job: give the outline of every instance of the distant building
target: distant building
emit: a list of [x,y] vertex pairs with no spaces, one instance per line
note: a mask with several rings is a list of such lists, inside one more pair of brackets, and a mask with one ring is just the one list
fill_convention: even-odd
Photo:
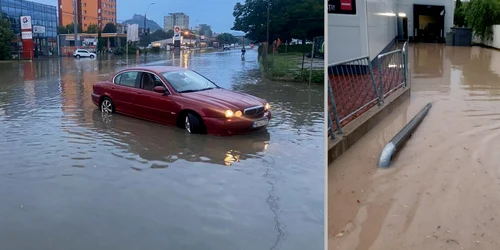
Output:
[[11,29],[16,36],[16,43],[14,43],[14,51],[23,51],[21,40],[21,22],[20,17],[26,15],[31,17],[33,32],[32,36],[33,40],[33,47],[38,53],[38,55],[51,55],[57,53],[57,7],[55,6],[22,0],[0,1],[0,9],[3,17],[9,20],[11,25]]
[[[84,32],[90,24],[96,24],[101,29],[109,22],[116,24],[117,22],[117,9],[116,0],[109,0],[105,1],[99,0],[87,0],[83,1],[77,1],[77,23],[82,26]],[[58,0],[59,12],[59,26],[65,26],[74,22],[74,11],[73,0]]]
[[125,24],[118,23],[116,24],[117,32],[118,34],[122,34],[127,33],[127,25]]
[[167,31],[174,28],[175,26],[179,26],[182,29],[189,29],[189,16],[183,13],[169,13],[169,15],[164,17],[164,30]]

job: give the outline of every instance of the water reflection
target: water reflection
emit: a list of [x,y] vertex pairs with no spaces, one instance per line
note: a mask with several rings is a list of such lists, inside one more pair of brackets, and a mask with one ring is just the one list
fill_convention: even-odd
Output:
[[112,153],[119,157],[125,157],[131,153],[138,156],[139,161],[173,163],[179,160],[184,160],[190,162],[204,162],[222,165],[231,166],[233,163],[264,155],[270,140],[270,133],[264,130],[254,134],[243,136],[225,137],[201,135],[187,135],[184,130],[148,122],[115,114],[111,115],[104,114],[97,109],[93,110],[92,123],[83,123],[91,126],[90,128],[102,138],[108,137],[118,141],[117,145],[124,145]]

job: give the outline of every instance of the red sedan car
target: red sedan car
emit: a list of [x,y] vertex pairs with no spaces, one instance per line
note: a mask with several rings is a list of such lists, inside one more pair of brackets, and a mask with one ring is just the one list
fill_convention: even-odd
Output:
[[93,86],[92,101],[105,113],[118,113],[164,124],[176,126],[183,128],[189,133],[206,133],[223,135],[240,134],[261,129],[267,127],[271,118],[270,106],[265,100],[249,95],[221,88],[205,77],[194,71],[178,67],[154,66],[156,67],[130,68],[120,71],[104,82],[98,82]]

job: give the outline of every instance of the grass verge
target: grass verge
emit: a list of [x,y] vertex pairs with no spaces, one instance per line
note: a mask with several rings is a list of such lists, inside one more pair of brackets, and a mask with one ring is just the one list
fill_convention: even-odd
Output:
[[275,81],[309,82],[309,78],[311,75],[311,82],[313,83],[324,84],[324,70],[321,68],[313,68],[311,73],[309,68],[301,69],[299,63],[302,58],[302,53],[288,53],[286,54],[268,55],[267,60],[267,64],[268,70],[266,74],[265,66],[263,60],[260,60],[261,67],[261,72],[269,79]]

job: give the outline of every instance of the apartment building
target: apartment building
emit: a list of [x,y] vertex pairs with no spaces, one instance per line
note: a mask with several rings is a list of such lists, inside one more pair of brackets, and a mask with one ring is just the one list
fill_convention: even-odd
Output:
[[[103,28],[105,24],[110,22],[116,24],[117,22],[117,9],[116,0],[75,0],[77,5],[77,22],[81,25],[83,30],[86,30],[89,25],[93,24],[97,24],[99,28]],[[59,10],[59,25],[64,26],[73,23],[74,11],[73,0],[58,0]]]
[[184,13],[169,13],[169,15],[164,17],[164,30],[167,31],[174,28],[174,26],[178,26],[182,29],[189,29],[189,16]]

